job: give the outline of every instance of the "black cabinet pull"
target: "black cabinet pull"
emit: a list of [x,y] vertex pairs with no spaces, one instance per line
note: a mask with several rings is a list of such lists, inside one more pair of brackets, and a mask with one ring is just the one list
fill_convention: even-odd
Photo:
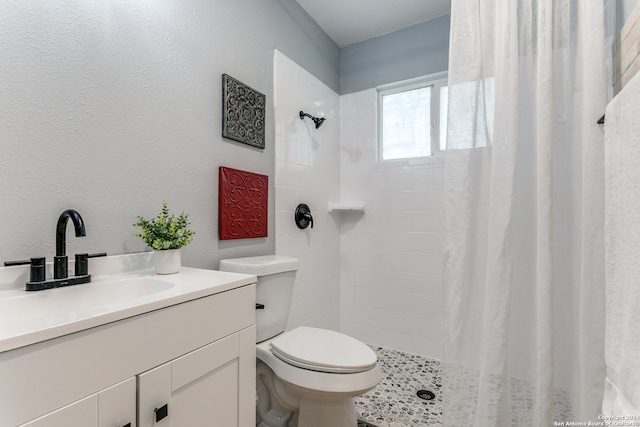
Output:
[[260,303],[256,303],[255,306],[256,306],[256,310],[265,309],[265,305]]
[[154,409],[155,415],[155,419],[156,423],[168,416],[168,404],[166,404],[162,406],[162,407]]

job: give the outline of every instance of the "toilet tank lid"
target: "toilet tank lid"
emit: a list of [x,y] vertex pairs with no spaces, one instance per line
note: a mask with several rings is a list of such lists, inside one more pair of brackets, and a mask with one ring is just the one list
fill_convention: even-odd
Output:
[[220,260],[219,271],[224,271],[249,274],[261,276],[279,273],[288,271],[297,270],[299,265],[299,260],[291,257],[279,255],[267,255],[263,256],[247,257]]

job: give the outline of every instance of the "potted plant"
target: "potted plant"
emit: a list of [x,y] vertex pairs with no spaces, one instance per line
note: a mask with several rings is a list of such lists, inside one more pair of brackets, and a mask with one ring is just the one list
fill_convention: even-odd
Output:
[[140,232],[133,235],[140,238],[155,251],[155,265],[157,274],[172,274],[180,271],[181,263],[181,248],[191,242],[196,231],[189,229],[188,215],[183,212],[177,216],[170,213],[166,201],[163,201],[163,206],[161,212],[154,218],[148,220],[138,215],[138,221],[133,225],[139,227]]

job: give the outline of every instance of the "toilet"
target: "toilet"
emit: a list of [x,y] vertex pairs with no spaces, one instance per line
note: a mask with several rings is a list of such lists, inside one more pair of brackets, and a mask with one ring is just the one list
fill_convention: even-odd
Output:
[[380,375],[375,352],[361,342],[344,334],[329,330],[301,326],[285,332],[299,261],[294,258],[276,255],[221,260],[219,270],[257,275],[256,292],[256,352],[257,426],[265,427],[357,427],[357,418],[353,398],[368,391],[379,383]]

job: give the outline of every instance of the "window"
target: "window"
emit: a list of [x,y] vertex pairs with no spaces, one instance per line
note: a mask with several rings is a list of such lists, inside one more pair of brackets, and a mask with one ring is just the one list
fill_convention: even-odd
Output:
[[448,89],[446,75],[442,73],[438,75],[379,88],[379,159],[384,160],[403,159],[430,156],[436,154],[446,148],[447,94]]

